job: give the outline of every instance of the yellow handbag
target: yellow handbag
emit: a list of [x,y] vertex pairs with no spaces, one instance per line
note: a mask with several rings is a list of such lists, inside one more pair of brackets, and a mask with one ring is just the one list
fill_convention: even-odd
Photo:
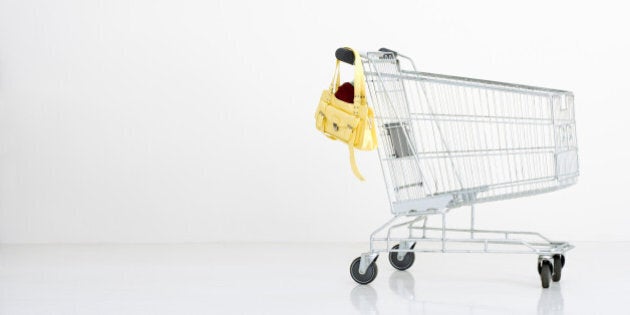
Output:
[[332,81],[329,89],[323,91],[315,114],[316,128],[330,138],[334,140],[339,140],[348,144],[350,156],[350,161],[353,173],[359,180],[364,180],[356,164],[354,153],[354,149],[365,150],[374,150],[377,146],[377,138],[374,120],[374,113],[367,103],[363,69],[361,58],[357,52],[352,50],[355,56],[354,69],[354,99],[353,103],[348,103],[336,98],[335,93],[340,85],[340,76],[339,71],[340,65],[340,61],[336,59],[336,66]]

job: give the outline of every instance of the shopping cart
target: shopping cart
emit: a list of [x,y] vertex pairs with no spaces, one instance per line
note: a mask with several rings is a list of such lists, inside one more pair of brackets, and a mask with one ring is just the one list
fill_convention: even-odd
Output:
[[[538,233],[500,230],[475,229],[475,205],[483,202],[503,200],[554,191],[575,184],[579,173],[573,100],[573,93],[565,91],[422,72],[417,71],[412,59],[394,51],[382,49],[375,52],[362,53],[370,104],[374,107],[379,140],[378,152],[390,202],[393,218],[373,232],[370,238],[370,250],[354,260],[350,267],[351,277],[360,284],[370,283],[377,275],[376,260],[380,253],[387,252],[393,267],[402,271],[411,268],[417,252],[468,253],[517,253],[538,255],[538,269],[543,287],[548,288],[550,280],[559,281],[565,261],[564,253],[574,247],[568,243],[552,241]],[[470,206],[470,228],[447,228],[447,215],[453,208]],[[336,53],[337,58],[351,64],[355,62],[352,52],[340,47]],[[433,227],[426,224],[430,217],[439,218],[441,225]]]

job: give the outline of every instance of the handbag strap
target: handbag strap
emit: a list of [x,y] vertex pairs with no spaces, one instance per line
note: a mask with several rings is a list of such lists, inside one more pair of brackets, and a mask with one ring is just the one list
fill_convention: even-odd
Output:
[[354,151],[354,147],[353,143],[356,136],[356,129],[353,129],[351,134],[351,138],[348,144],[350,159],[351,168],[353,172],[353,173],[359,180],[363,181],[365,180],[361,173],[360,172],[356,163]]
[[354,71],[354,84],[355,100],[355,104],[358,100],[359,105],[367,105],[367,102],[365,100],[366,93],[365,84],[365,79],[363,66],[360,54],[357,51],[353,50],[355,56]]
[[[348,47],[345,48],[352,50],[355,56],[354,69],[354,93],[355,115],[359,116],[360,112],[358,108],[360,106],[367,106],[366,97],[365,77],[364,74],[363,66],[360,55],[358,52]],[[329,90],[330,88],[331,93],[335,93],[340,85],[340,60],[336,59],[336,63],[335,68]]]
[[330,86],[330,91],[333,95],[334,94],[340,85],[340,61],[338,60],[336,60],[336,64],[332,80]]
[[353,100],[354,108],[354,115],[362,119],[366,118],[365,116],[366,110],[361,111],[360,108],[364,106],[367,107],[366,97],[365,82],[363,67],[360,55],[356,50],[353,50],[355,57],[354,70],[354,95],[354,102]]

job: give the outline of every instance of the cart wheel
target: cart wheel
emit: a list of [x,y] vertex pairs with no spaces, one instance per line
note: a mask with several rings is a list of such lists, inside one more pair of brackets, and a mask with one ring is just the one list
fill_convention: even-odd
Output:
[[[404,260],[399,260],[398,257],[398,252],[393,251],[389,253],[389,260],[392,266],[397,269],[400,270],[405,270],[411,267],[413,264],[415,260],[415,253],[411,252],[406,253],[403,259]],[[399,244],[393,246],[391,250],[395,250],[399,249]]]
[[548,288],[549,286],[552,275],[552,267],[550,262],[545,260],[542,263],[539,267],[540,272],[539,270],[541,281],[542,287],[544,288]]
[[564,265],[564,261],[565,261],[564,255],[558,254],[557,254],[553,256],[554,261],[553,264],[553,270],[552,281],[557,282],[561,280],[561,273]]
[[367,284],[371,282],[376,278],[378,271],[376,264],[372,262],[364,274],[359,274],[359,269],[361,257],[357,257],[351,264],[350,269],[350,273],[353,280],[358,283],[363,285]]

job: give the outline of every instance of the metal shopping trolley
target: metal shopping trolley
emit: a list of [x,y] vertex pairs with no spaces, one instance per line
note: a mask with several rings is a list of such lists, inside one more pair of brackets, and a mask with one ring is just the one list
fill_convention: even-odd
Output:
[[[370,238],[370,250],[354,260],[350,267],[351,277],[360,284],[370,283],[377,275],[376,260],[380,253],[386,252],[393,267],[404,271],[414,264],[415,252],[470,253],[517,253],[538,255],[538,268],[543,288],[547,288],[551,280],[559,282],[565,259],[564,253],[574,247],[569,243],[552,241],[537,232],[475,229],[475,205],[483,202],[503,200],[554,191],[575,184],[579,174],[573,99],[573,93],[566,91],[421,72],[417,71],[412,59],[394,51],[383,49],[360,54],[364,65],[370,104],[374,107],[379,139],[378,153],[394,217],[373,232]],[[470,206],[470,228],[447,228],[447,215],[451,209]],[[353,64],[354,56],[343,47],[336,51],[337,59]],[[427,224],[430,216],[442,222],[435,227]]]

